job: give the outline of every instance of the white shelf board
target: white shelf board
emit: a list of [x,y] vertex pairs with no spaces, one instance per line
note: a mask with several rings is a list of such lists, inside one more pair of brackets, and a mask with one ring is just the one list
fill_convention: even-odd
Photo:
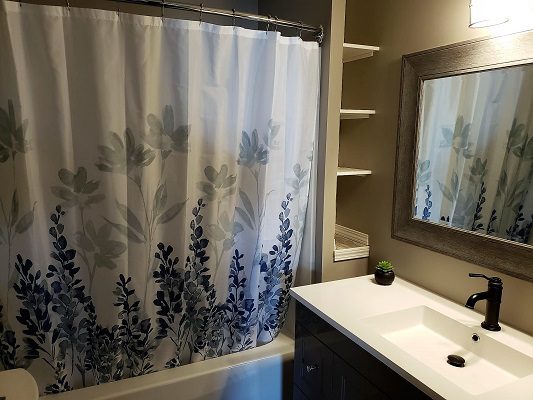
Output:
[[358,109],[360,110],[352,109],[341,109],[340,112],[340,118],[343,119],[366,119],[370,117],[371,115],[375,115],[377,111],[373,110],[366,110]]
[[361,258],[365,258],[369,257],[369,239],[368,235],[340,225],[336,224],[335,229],[335,233],[334,244],[335,242],[334,259],[335,262]]
[[372,57],[375,51],[379,51],[380,49],[379,47],[373,46],[354,44],[348,43],[343,43],[343,63],[351,62],[354,61],[370,57]]
[[373,171],[367,170],[359,169],[343,167],[338,167],[337,170],[337,176],[364,176],[371,175]]

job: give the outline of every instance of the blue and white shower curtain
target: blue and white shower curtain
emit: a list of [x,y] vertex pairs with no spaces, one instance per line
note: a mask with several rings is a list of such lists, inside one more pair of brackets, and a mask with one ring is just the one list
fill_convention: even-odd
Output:
[[302,242],[317,125],[320,52],[318,44],[258,31],[103,11],[40,6],[1,1],[0,16],[0,368],[25,367],[35,376],[43,393],[57,392],[139,375],[251,348],[274,339],[283,324]]
[[533,244],[533,145],[533,66],[526,65],[425,81],[422,100],[416,191],[415,217],[425,220],[521,243]]

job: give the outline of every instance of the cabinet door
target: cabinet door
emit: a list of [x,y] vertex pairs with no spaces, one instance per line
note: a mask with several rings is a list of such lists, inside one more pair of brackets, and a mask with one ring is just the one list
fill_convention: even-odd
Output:
[[384,400],[389,399],[368,381],[364,378],[353,368],[337,356],[335,355],[333,365],[333,390],[335,399],[340,400]]
[[302,392],[298,387],[299,386],[294,385],[293,390],[293,400],[308,400],[308,399]]
[[296,329],[295,354],[295,374],[294,379],[296,384],[309,400],[328,400],[332,399],[332,378],[331,371],[333,360],[333,353],[324,345],[303,328],[297,324]]
[[[335,354],[339,355],[345,363],[368,382],[385,394],[389,399],[429,400],[432,398],[413,385],[361,347],[356,344],[350,339],[338,331],[310,310],[300,303],[297,303],[296,310],[296,318],[298,325],[315,336],[322,343],[330,349]],[[342,383],[337,379],[335,385],[337,389]],[[347,385],[346,391],[350,390],[348,386],[350,386],[348,380],[344,383]],[[352,399],[347,393],[346,398]],[[358,399],[363,397],[352,397]],[[338,389],[336,394],[339,395]]]

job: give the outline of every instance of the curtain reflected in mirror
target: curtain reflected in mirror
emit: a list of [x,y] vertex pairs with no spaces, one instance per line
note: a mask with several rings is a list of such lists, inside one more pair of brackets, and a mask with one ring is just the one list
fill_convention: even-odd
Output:
[[522,65],[503,69],[486,71],[424,81],[420,103],[419,132],[413,213],[415,218],[526,244],[533,244],[533,102],[533,65]]

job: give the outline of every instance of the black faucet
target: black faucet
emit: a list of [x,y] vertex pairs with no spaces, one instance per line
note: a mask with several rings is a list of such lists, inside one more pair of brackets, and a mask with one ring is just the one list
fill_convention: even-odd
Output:
[[477,293],[470,296],[467,301],[465,306],[468,308],[473,309],[477,301],[482,300],[487,300],[486,307],[485,319],[481,324],[482,328],[492,331],[500,331],[501,329],[500,325],[498,324],[501,299],[502,298],[503,284],[501,279],[497,277],[488,277],[483,274],[469,273],[469,277],[478,277],[485,278],[488,282],[488,290],[485,292]]

